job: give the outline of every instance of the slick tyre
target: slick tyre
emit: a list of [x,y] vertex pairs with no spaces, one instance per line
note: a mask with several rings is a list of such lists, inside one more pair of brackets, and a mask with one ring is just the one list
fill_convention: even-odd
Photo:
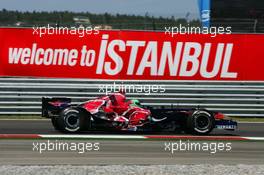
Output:
[[61,111],[60,115],[57,120],[58,128],[61,130],[59,131],[70,133],[77,133],[83,130],[84,130],[85,126],[85,116],[83,112],[77,108],[70,107],[68,108],[67,108],[62,111]]
[[192,115],[188,117],[187,122],[187,129],[189,133],[197,135],[206,135],[210,133],[213,130],[215,123],[214,117],[208,112],[204,110],[200,110],[198,111],[194,111]]

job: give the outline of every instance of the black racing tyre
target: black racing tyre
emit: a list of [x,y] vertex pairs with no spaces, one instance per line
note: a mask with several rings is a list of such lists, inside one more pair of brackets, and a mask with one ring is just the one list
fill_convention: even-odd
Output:
[[208,134],[214,129],[215,123],[214,117],[208,112],[204,110],[196,110],[198,111],[194,111],[192,115],[188,117],[187,122],[187,128],[189,133],[200,135],[206,135]]
[[61,131],[69,133],[77,133],[85,129],[88,124],[89,126],[89,124],[86,119],[89,116],[85,116],[83,112],[80,109],[72,107],[67,107],[69,108],[66,108],[62,111],[61,111],[60,115],[57,120],[58,126],[58,127],[60,130]]

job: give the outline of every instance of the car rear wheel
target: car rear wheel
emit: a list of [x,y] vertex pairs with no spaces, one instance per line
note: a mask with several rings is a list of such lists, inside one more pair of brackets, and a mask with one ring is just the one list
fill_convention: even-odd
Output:
[[88,125],[86,118],[89,116],[85,116],[83,112],[77,108],[71,107],[68,108],[64,109],[60,114],[60,115],[57,120],[57,128],[59,128],[61,132],[62,131],[70,133],[76,133],[81,131],[84,130],[85,126]]
[[204,135],[208,134],[213,130],[215,121],[214,122],[214,118],[209,112],[202,110],[198,110],[200,111],[194,111],[192,115],[188,117],[187,122],[187,127],[189,132],[193,134]]

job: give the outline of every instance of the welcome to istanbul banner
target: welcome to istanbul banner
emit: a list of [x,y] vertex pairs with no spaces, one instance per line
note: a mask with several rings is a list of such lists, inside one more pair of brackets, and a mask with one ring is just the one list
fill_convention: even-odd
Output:
[[169,35],[164,32],[120,31],[94,31],[81,37],[77,34],[47,34],[40,36],[34,29],[0,28],[0,76],[7,76],[55,77],[62,78],[87,78],[91,79],[152,80],[221,80],[244,81],[264,81],[264,75],[263,71],[264,63],[264,35],[244,34],[225,34],[214,37],[202,34]]

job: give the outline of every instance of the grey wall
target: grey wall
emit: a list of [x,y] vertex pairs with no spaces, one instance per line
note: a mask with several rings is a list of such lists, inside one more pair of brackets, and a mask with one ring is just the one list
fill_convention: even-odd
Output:
[[[136,98],[141,100],[145,105],[162,106],[160,105],[169,106],[172,104],[175,106],[184,107],[197,107],[198,105],[209,109],[219,111],[231,116],[264,117],[264,82],[212,82],[178,81],[161,81],[115,81],[116,84],[128,84],[133,85],[138,88],[140,84],[147,89],[145,93],[136,93],[136,90],[127,93],[128,98]],[[54,79],[24,78],[0,78],[0,114],[40,114],[41,106],[41,97],[44,96],[69,97],[73,98],[74,103],[85,101],[104,94],[103,92],[99,92],[99,86],[106,85],[113,85],[114,81],[102,81],[78,79]],[[148,87],[152,87],[156,88],[155,85],[159,85],[166,89],[164,93],[152,93],[146,96]]]

